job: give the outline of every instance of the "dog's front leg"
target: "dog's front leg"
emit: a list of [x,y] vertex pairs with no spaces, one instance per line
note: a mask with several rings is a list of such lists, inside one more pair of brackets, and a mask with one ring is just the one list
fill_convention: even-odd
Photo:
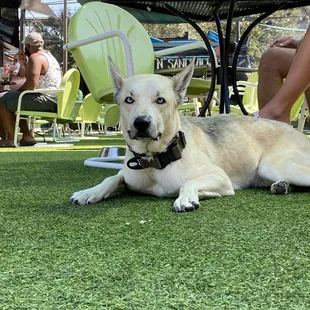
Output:
[[199,198],[211,198],[234,195],[234,192],[232,184],[229,178],[223,170],[216,170],[204,176],[185,182],[181,188],[179,194],[179,196],[176,200],[173,205],[173,210],[176,212],[187,212],[196,210],[200,207]]
[[126,185],[124,181],[124,177],[121,169],[118,174],[107,178],[101,183],[91,188],[84,190],[76,192],[73,194],[70,200],[71,203],[79,205],[83,205],[95,203],[107,198],[113,196],[122,192],[126,189]]

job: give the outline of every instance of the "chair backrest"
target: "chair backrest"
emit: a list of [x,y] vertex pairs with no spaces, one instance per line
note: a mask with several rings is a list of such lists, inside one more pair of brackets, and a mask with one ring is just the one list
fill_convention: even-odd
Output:
[[59,88],[65,90],[61,93],[59,93],[57,101],[57,110],[58,118],[61,119],[73,120],[72,117],[72,113],[78,93],[79,89],[80,81],[80,72],[76,69],[70,69],[64,74]]
[[81,121],[84,123],[96,123],[97,120],[102,110],[102,104],[101,104],[94,100],[93,96],[91,94],[87,94],[89,95],[86,95],[83,101],[83,104],[81,109],[80,112]]
[[[154,53],[152,44],[149,36],[138,20],[124,9],[114,5],[100,2],[89,2],[83,6],[75,13],[70,22],[68,30],[68,41],[71,42],[87,38],[112,30],[120,30],[128,37],[131,47],[135,74],[150,73],[154,73]],[[114,37],[69,50],[70,51],[92,95],[97,102],[108,102],[113,100],[111,95],[113,91],[112,81],[109,67],[108,56],[110,56],[119,69],[127,76],[126,63],[123,44],[119,37]]]
[[103,107],[103,108],[97,121],[100,124],[106,126],[116,126],[119,124],[120,118],[120,110],[119,105],[115,104],[108,104]]

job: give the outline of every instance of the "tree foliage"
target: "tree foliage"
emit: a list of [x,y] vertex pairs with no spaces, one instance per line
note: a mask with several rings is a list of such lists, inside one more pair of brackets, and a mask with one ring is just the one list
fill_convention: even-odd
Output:
[[[64,31],[64,15],[61,11],[60,16],[55,17],[51,17],[37,21],[32,25],[35,30],[41,33],[45,41],[44,46],[45,49],[50,51],[61,65],[63,61],[63,53],[64,35],[63,37]],[[68,69],[75,63],[70,53],[68,55]],[[69,16],[68,21],[71,20]]]

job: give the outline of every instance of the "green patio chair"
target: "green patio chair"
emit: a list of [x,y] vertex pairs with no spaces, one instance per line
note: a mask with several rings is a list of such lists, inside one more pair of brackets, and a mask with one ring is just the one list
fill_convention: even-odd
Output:
[[108,126],[109,127],[115,127],[119,125],[120,119],[120,109],[118,104],[108,104],[104,106],[97,120],[97,123],[98,125],[103,127],[104,129],[104,134],[106,134]]
[[[237,81],[237,87],[239,92],[239,95],[243,95],[242,102],[245,108],[250,114],[253,113],[258,110],[257,90],[258,80],[258,73],[256,72],[252,72],[247,81]],[[243,114],[239,106],[235,105],[230,105],[231,113],[242,114]],[[233,93],[231,90],[231,95],[233,95]]]
[[[74,108],[79,89],[80,79],[80,72],[76,69],[69,69],[64,75],[61,82],[59,89],[41,89],[29,90],[23,91],[20,95],[18,100],[18,104],[16,113],[16,119],[14,139],[14,143],[15,147],[18,147],[18,142],[19,122],[20,118],[31,118],[34,125],[36,119],[42,119],[47,120],[54,123],[53,136],[54,141],[57,141],[56,136],[56,124],[63,123],[69,123],[74,121],[73,117],[72,112]],[[37,111],[21,110],[21,102],[24,95],[28,93],[38,93],[38,92],[43,94],[50,93],[58,93],[57,104],[57,112],[41,112]]]
[[89,124],[96,123],[102,110],[103,105],[94,100],[93,95],[89,94],[85,96],[85,97],[82,101],[83,103],[79,112],[79,116],[75,119],[75,123],[80,123],[81,125],[80,137],[84,138],[85,134],[85,130],[88,123]]
[[132,15],[117,6],[99,2],[91,2],[86,4],[75,13],[70,22],[68,30],[68,42],[86,39],[101,34],[117,30],[124,40],[128,39],[131,43],[132,56],[128,55],[128,60],[125,59],[128,52],[119,36],[115,36],[108,39],[95,42],[77,48],[69,49],[94,99],[98,102],[113,102],[113,86],[109,67],[108,56],[110,56],[119,69],[127,75],[133,75],[133,72],[127,72],[128,61],[132,63],[136,74],[152,73],[154,69],[154,54],[146,52],[153,49],[151,41],[143,27]]

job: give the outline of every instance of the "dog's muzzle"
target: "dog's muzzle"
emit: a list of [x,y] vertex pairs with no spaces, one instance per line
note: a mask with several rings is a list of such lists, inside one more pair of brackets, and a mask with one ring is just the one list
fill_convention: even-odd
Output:
[[154,140],[159,140],[161,136],[161,133],[156,132],[152,126],[152,118],[146,115],[137,116],[133,123],[132,129],[128,131],[128,133],[131,139],[148,138]]

